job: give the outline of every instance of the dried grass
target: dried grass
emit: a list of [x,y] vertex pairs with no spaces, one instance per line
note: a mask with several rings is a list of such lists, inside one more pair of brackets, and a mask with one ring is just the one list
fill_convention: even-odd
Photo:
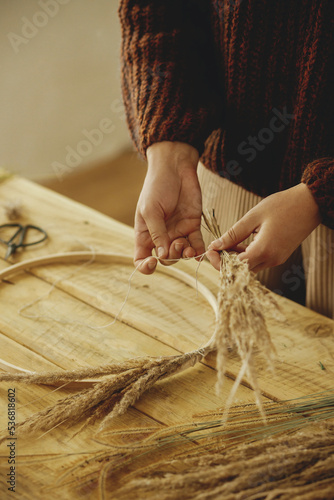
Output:
[[[267,360],[268,368],[273,369],[273,357],[275,350],[266,323],[266,316],[273,316],[279,320],[283,320],[283,315],[273,294],[256,279],[255,274],[249,271],[247,261],[241,261],[236,253],[230,253],[223,250],[221,253],[220,282],[218,296],[218,316],[215,333],[215,343],[217,351],[217,367],[218,373],[217,388],[220,393],[224,382],[224,376],[228,362],[229,351],[234,348],[238,353],[242,362],[242,366],[228,399],[226,403],[226,415],[234,399],[236,391],[245,373],[255,393],[256,401],[264,419],[265,417],[262,406],[260,389],[258,385],[254,360],[255,348],[263,353]],[[221,231],[213,215],[203,214],[204,221],[212,234],[218,239],[221,235]]]
[[[218,298],[219,310],[214,334],[207,344],[200,349],[180,355],[154,358],[147,357],[85,369],[39,374],[0,374],[0,381],[18,381],[41,384],[67,383],[87,377],[93,378],[99,376],[106,377],[101,381],[97,381],[91,388],[85,389],[77,394],[69,396],[50,407],[30,417],[16,426],[19,434],[27,433],[46,432],[63,423],[69,426],[85,418],[85,426],[97,419],[102,419],[102,429],[109,423],[113,417],[123,414],[141,395],[158,381],[182,371],[200,361],[212,350],[217,349],[218,391],[222,387],[230,349],[235,347],[242,361],[242,366],[226,405],[226,413],[233,400],[237,388],[245,373],[254,390],[257,404],[264,416],[254,362],[255,347],[263,352],[267,359],[268,365],[272,367],[272,357],[274,350],[266,325],[265,314],[270,313],[278,314],[278,306],[271,293],[257,281],[253,273],[249,272],[246,262],[241,262],[235,254],[222,251],[221,257],[220,284]],[[219,237],[220,233],[214,217],[209,218],[204,215],[206,223],[215,236]]]
[[[232,500],[248,499],[299,498],[308,499],[331,498],[334,473],[334,444],[333,425],[324,422],[334,418],[334,391],[324,391],[319,393],[288,401],[265,404],[269,422],[264,426],[257,407],[253,405],[245,405],[231,408],[229,422],[223,422],[223,411],[215,413],[205,413],[199,420],[157,430],[153,428],[126,429],[103,433],[98,440],[107,449],[79,463],[60,477],[57,483],[79,494],[88,487],[99,492],[98,499],[114,498],[121,499],[141,498],[154,499],[194,498],[203,499],[228,498]],[[213,415],[217,420],[210,420]]]
[[[160,380],[175,374],[196,363],[201,356],[195,351],[181,355],[155,358],[150,357],[133,359],[123,363],[106,365],[99,367],[95,370],[91,368],[69,371],[40,374],[0,374],[0,381],[18,381],[43,384],[67,383],[73,380],[80,380],[87,376],[94,377],[106,374],[106,379],[95,383],[91,388],[85,389],[78,393],[60,400],[55,405],[37,413],[16,425],[16,431],[18,435],[26,434],[33,435],[40,432],[46,432],[63,423],[67,425],[73,425],[86,417],[85,426],[102,418],[101,430],[114,417],[122,414],[147,390]],[[0,442],[6,440],[5,435]]]
[[283,436],[241,445],[230,450],[213,453],[202,452],[196,456],[184,456],[158,462],[125,483],[117,491],[109,492],[113,487],[105,474],[103,498],[116,498],[120,500],[142,498],[153,500],[208,500],[220,498],[227,500],[271,500],[275,499],[288,500],[295,498],[306,500],[333,499],[334,463],[334,427],[329,425],[322,427],[312,427],[306,431],[299,432],[288,438]]

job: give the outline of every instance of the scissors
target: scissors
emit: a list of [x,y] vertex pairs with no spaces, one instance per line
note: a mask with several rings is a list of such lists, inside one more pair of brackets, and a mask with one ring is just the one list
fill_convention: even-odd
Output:
[[[24,248],[30,246],[35,245],[44,241],[48,236],[46,232],[40,227],[28,224],[29,225],[24,225],[16,223],[10,224],[6,224],[0,225],[0,230],[4,228],[12,228],[16,229],[13,235],[7,240],[0,238],[0,242],[7,245],[7,251],[5,256],[5,260],[6,260],[15,253],[17,249],[21,247]],[[42,235],[40,238],[35,240],[31,242],[25,242],[25,239],[29,231],[36,231]]]

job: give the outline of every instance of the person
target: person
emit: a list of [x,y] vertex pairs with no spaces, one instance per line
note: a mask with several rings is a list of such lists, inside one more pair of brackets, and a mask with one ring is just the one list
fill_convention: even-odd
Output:
[[[333,138],[334,64],[334,1],[323,0],[121,0],[119,10],[122,37],[121,58],[121,81],[123,98],[131,137],[138,151],[147,161],[147,173],[138,202],[135,218],[135,263],[145,275],[154,272],[157,259],[149,258],[154,250],[162,263],[170,264],[164,260],[199,256],[207,249],[207,257],[215,268],[219,269],[220,261],[219,250],[237,250],[240,259],[246,259],[250,268],[266,286],[283,295],[303,302],[303,287],[306,282],[306,306],[334,318],[334,142]],[[214,242],[201,226],[202,210],[214,210],[223,236]]]

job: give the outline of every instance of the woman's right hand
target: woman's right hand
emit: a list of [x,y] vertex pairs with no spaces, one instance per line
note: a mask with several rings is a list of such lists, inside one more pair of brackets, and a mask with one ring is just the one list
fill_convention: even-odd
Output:
[[[202,254],[205,250],[200,228],[201,224],[202,204],[201,192],[197,176],[197,167],[199,156],[196,149],[185,143],[164,141],[150,146],[147,150],[148,170],[138,202],[135,217],[135,246],[134,263],[143,274],[150,274],[154,272],[157,262],[156,258],[148,259],[154,249],[161,262],[164,263],[163,259],[178,259],[182,257],[194,257]],[[145,263],[138,265],[146,259]]]

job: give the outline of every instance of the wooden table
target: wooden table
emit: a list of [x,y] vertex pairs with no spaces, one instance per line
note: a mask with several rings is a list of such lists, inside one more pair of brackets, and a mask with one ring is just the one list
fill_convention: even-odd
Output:
[[[136,273],[133,279],[129,300],[122,313],[122,321],[105,328],[93,329],[109,323],[119,310],[127,291],[127,280],[133,269],[131,265],[101,264],[95,262],[88,265],[53,265],[40,267],[12,278],[10,283],[1,283],[0,346],[2,359],[29,370],[40,371],[99,365],[114,360],[122,360],[141,355],[168,355],[186,351],[200,346],[211,336],[214,323],[214,314],[209,304],[190,287],[171,277],[167,277],[158,272],[148,278]],[[85,460],[99,451],[105,452],[108,439],[115,429],[142,427],[162,427],[188,421],[197,413],[222,407],[240,367],[237,356],[230,357],[223,398],[215,393],[215,355],[209,355],[202,363],[158,384],[147,393],[122,417],[115,419],[102,443],[94,435],[98,425],[90,426],[72,438],[73,429],[58,428],[38,439],[16,439],[16,493],[8,492],[6,478],[9,470],[7,442],[0,444],[0,498],[41,499],[97,499],[96,478],[87,478],[86,487],[77,489],[75,471],[66,475],[75,465],[81,464],[84,470]],[[13,177],[0,183],[0,206],[19,199],[23,207],[21,222],[42,226],[50,235],[46,242],[14,255],[12,263],[52,253],[90,249],[133,255],[133,229],[22,178]],[[294,398],[334,387],[334,322],[301,306],[278,297],[287,319],[283,325],[269,320],[271,335],[278,353],[274,374],[267,374],[265,360],[259,355],[257,361],[260,385],[265,398],[276,400]],[[1,383],[1,429],[7,429],[7,390],[14,388],[16,396],[16,416],[17,422],[74,391],[66,388],[55,391],[45,386]],[[217,290],[218,274],[208,263],[202,262],[198,277],[214,294]],[[246,382],[238,389],[236,402],[240,404],[254,402],[253,393]],[[196,262],[179,262],[176,266],[195,276]],[[2,259],[6,250],[1,247],[0,270],[10,264]],[[0,223],[9,222],[1,210]],[[57,279],[56,288],[48,295],[51,286]],[[44,296],[41,300],[29,305],[33,301]]]

